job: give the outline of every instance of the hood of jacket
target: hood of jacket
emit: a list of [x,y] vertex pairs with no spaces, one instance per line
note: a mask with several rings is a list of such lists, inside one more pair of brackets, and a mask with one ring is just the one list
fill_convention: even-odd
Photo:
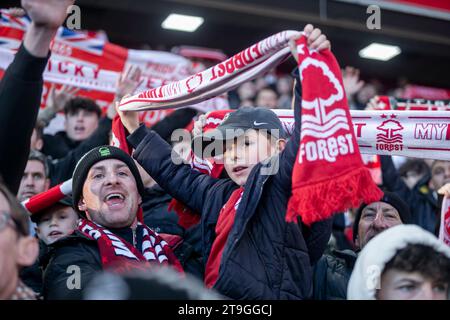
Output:
[[420,244],[430,246],[435,250],[444,254],[450,258],[450,248],[438,239],[431,233],[415,225],[398,225],[384,231],[372,239],[367,244],[359,254],[349,281],[347,289],[347,300],[375,300],[376,288],[378,283],[380,283],[382,274],[386,264],[394,257],[397,252],[411,244]]

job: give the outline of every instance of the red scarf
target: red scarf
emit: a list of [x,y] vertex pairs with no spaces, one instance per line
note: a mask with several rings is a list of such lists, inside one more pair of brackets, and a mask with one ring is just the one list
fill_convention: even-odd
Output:
[[351,207],[358,207],[363,199],[366,204],[380,199],[382,192],[372,180],[369,172],[363,165],[354,132],[347,101],[343,87],[340,68],[334,56],[329,50],[310,51],[307,46],[306,39],[303,35],[297,42],[299,70],[302,87],[301,129],[300,146],[297,156],[297,160],[294,164],[292,180],[292,195],[289,201],[286,218],[288,222],[296,221],[297,216],[301,216],[303,223],[309,225],[315,222],[329,218],[334,212],[341,212]]
[[139,251],[129,243],[120,237],[114,234],[110,231],[86,219],[81,219],[78,226],[78,231],[92,240],[96,240],[98,245],[102,264],[104,269],[112,268],[117,272],[123,272],[135,269],[146,269],[155,265],[165,266],[170,265],[183,274],[183,269],[180,263],[166,242],[160,236],[145,225],[138,223],[142,228],[137,229],[142,231],[142,252]]
[[213,243],[211,250],[205,269],[205,275],[204,282],[207,288],[212,288],[218,279],[219,274],[219,270],[223,252],[230,232],[234,223],[236,212],[243,194],[244,189],[242,187],[235,190],[221,210],[219,216],[215,229],[216,237]]

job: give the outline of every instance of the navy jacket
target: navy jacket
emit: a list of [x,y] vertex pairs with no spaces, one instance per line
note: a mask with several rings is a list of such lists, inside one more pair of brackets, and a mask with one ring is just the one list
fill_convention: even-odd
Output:
[[[312,264],[318,260],[324,251],[331,232],[331,219],[317,223],[308,228],[299,223],[286,223],[285,216],[288,201],[291,195],[291,179],[293,166],[299,146],[300,119],[296,119],[296,131],[279,157],[274,157],[264,164],[260,163],[254,167],[244,187],[244,193],[236,214],[235,222],[230,232],[221,260],[219,276],[214,288],[224,295],[234,299],[304,299],[312,296]],[[153,131],[142,126],[127,138],[136,150],[133,155],[162,188],[195,211],[201,213],[201,225],[204,263],[206,263],[215,237],[215,228],[220,211],[232,193],[238,187],[231,179],[216,179],[191,169],[187,164],[174,164],[171,158],[171,147]],[[273,175],[262,174],[269,168],[275,168],[278,164],[280,169]]]

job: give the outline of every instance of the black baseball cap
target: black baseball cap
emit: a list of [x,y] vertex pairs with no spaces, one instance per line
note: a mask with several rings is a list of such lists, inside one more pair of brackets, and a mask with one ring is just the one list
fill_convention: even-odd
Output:
[[[244,134],[248,130],[252,129],[257,130],[266,130],[267,133],[278,139],[287,137],[286,135],[281,122],[277,115],[269,109],[262,107],[242,107],[228,114],[217,128],[206,132],[201,135],[194,138],[193,143],[193,149],[197,156],[203,157],[199,152],[200,150],[203,154],[203,150],[209,145],[214,142],[222,144],[226,140],[234,139]],[[213,148],[216,152],[224,148]]]

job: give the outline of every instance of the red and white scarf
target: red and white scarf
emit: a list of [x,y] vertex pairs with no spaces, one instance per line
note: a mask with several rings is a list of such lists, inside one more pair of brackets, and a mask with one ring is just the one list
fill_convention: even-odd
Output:
[[439,100],[423,99],[412,99],[396,98],[389,96],[377,96],[374,101],[376,109],[381,110],[405,110],[426,111],[430,111],[434,110],[441,111],[450,111],[450,100],[446,99]]
[[139,251],[129,243],[120,237],[114,234],[111,231],[83,218],[79,223],[77,230],[84,235],[92,240],[96,240],[98,245],[102,264],[104,269],[112,268],[116,271],[121,272],[136,268],[144,269],[156,265],[165,266],[170,265],[180,272],[183,272],[181,265],[166,242],[160,236],[145,225],[138,223],[141,228],[136,229],[142,231],[142,251]]
[[294,222],[299,215],[306,225],[328,218],[335,212],[341,212],[352,207],[358,207],[362,201],[368,203],[378,200],[382,195],[381,191],[372,180],[369,172],[363,165],[354,132],[339,66],[333,54],[328,50],[317,51],[311,50],[307,47],[306,37],[302,36],[296,43],[298,54],[299,72],[302,85],[301,131],[300,145],[292,176],[292,195],[288,204],[286,220]]

